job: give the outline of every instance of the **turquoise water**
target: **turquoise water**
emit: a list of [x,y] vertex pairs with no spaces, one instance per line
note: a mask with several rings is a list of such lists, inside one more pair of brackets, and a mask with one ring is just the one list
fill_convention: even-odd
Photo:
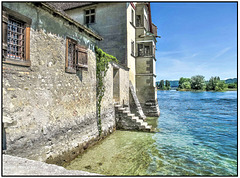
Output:
[[67,165],[66,168],[73,170],[82,170],[107,175],[129,175],[131,176],[138,175],[189,176],[195,175],[210,176],[226,176],[237,175],[237,91],[225,92],[189,92],[167,91],[158,91],[158,101],[161,114],[157,121],[158,132],[156,133],[121,131],[116,131],[101,142],[91,148]]
[[[156,148],[164,157],[152,156],[152,162],[147,171],[148,174],[159,175],[216,175],[220,176],[231,175],[237,175],[237,91],[221,92],[189,92],[167,91],[158,91],[158,100],[161,114],[158,120],[158,127],[162,130],[153,136]],[[161,162],[162,166],[156,166]]]

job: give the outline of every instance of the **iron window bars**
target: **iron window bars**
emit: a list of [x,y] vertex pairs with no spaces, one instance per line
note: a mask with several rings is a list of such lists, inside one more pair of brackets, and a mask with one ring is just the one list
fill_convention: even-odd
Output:
[[25,33],[24,23],[17,20],[11,17],[8,18],[7,37],[7,57],[11,59],[24,60],[24,53]]

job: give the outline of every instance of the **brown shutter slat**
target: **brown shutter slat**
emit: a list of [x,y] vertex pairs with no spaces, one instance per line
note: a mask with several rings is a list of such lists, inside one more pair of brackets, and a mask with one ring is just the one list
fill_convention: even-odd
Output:
[[65,66],[66,70],[68,67],[68,39],[66,39],[66,53]]
[[25,32],[25,40],[26,38],[25,45],[25,60],[30,60],[30,27],[26,27]]
[[7,25],[8,21],[8,15],[5,10],[4,12],[3,10],[2,15],[2,25],[3,33],[2,37],[3,47],[4,53],[2,54],[7,55],[6,53],[7,47],[7,33],[8,23]]
[[79,45],[76,45],[78,59],[77,60],[77,66],[81,68],[88,68],[88,62],[87,53],[87,49]]

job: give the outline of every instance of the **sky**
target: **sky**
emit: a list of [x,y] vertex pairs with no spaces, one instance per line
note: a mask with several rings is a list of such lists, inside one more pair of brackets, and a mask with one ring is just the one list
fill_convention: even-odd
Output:
[[153,2],[151,4],[152,21],[158,28],[158,34],[162,38],[157,38],[156,65],[156,81],[163,80],[177,80],[181,77],[185,77],[190,78],[195,75],[201,75],[205,76],[205,80],[209,80],[211,76],[218,76],[222,79],[233,78],[237,78],[237,3],[190,3],[175,3]]

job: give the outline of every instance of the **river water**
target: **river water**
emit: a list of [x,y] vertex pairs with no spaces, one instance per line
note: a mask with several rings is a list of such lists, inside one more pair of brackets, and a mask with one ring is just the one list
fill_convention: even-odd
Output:
[[156,120],[158,133],[150,133],[123,131],[117,131],[98,144],[89,149],[84,153],[70,163],[65,168],[75,170],[82,170],[107,175],[162,175],[166,176],[171,175],[181,176],[194,175],[210,176],[208,175],[223,176],[237,175],[237,91],[219,92],[190,92],[168,91],[158,91],[158,101],[161,113],[159,118]]

